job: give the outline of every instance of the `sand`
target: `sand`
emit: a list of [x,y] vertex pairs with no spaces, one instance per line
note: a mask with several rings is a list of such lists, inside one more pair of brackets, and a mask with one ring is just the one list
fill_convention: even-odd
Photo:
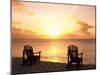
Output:
[[36,63],[32,65],[30,65],[27,63],[26,65],[22,65],[22,58],[12,58],[12,64],[11,68],[12,66],[11,71],[12,75],[19,74],[25,74],[38,73],[51,72],[55,72],[68,71],[83,70],[89,70],[96,69],[96,65],[94,64],[87,64],[79,65],[81,66],[77,69],[74,64],[73,66],[72,64],[72,67],[68,68],[66,68],[67,64],[65,63],[52,62],[46,61],[41,61]]

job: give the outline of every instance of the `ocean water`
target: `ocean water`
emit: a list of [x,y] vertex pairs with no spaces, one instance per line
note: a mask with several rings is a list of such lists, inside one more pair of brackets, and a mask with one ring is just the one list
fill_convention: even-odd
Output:
[[31,45],[33,48],[33,52],[41,51],[41,60],[44,61],[58,62],[62,63],[66,63],[68,62],[67,59],[67,53],[68,49],[67,47],[72,44],[77,45],[79,50],[78,52],[80,53],[83,52],[83,63],[86,64],[94,64],[96,63],[95,59],[96,61],[96,45],[95,40],[91,39],[93,40],[85,39],[87,40],[84,40],[80,39],[82,40],[77,39],[71,40],[27,40],[17,39],[13,39],[12,42],[12,57],[22,57],[22,54],[24,45]]

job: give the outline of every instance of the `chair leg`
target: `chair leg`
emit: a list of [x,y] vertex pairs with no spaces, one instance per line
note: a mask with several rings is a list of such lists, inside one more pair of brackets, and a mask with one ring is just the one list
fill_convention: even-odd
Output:
[[66,67],[67,68],[69,68],[69,62]]
[[39,63],[40,61],[40,56],[39,58]]
[[71,64],[73,63],[69,62],[68,61],[67,68],[71,68],[69,67],[73,65]]
[[25,65],[28,61],[28,59],[25,60],[25,58],[22,64],[23,65]]
[[77,63],[76,66],[77,69],[79,69],[79,65],[81,64]]
[[83,58],[81,62],[83,65]]
[[78,59],[76,62],[76,68],[78,69],[80,64],[80,60]]

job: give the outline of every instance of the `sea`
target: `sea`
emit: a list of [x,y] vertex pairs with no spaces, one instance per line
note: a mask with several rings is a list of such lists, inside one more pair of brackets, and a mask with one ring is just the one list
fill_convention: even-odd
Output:
[[12,39],[11,49],[12,57],[18,57],[22,58],[23,48],[24,50],[24,45],[31,45],[33,48],[33,52],[36,52],[41,51],[41,61],[46,61],[55,62],[64,63],[68,63],[67,52],[68,54],[68,46],[73,44],[74,45],[78,46],[78,53],[83,53],[83,64],[96,64],[96,40],[94,39]]

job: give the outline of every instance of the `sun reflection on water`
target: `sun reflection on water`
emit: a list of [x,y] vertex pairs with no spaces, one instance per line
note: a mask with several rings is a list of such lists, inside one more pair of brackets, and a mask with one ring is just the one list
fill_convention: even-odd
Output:
[[[42,60],[53,62],[59,62],[66,63],[67,59],[66,61],[66,57],[63,57],[64,54],[64,56],[68,55],[65,53],[67,53],[67,51],[63,51],[67,49],[63,49],[61,45],[61,43],[54,42],[52,43],[49,45],[48,44],[47,50],[44,51],[43,54],[44,57],[42,57]],[[66,54],[66,55],[65,55],[65,54]]]

